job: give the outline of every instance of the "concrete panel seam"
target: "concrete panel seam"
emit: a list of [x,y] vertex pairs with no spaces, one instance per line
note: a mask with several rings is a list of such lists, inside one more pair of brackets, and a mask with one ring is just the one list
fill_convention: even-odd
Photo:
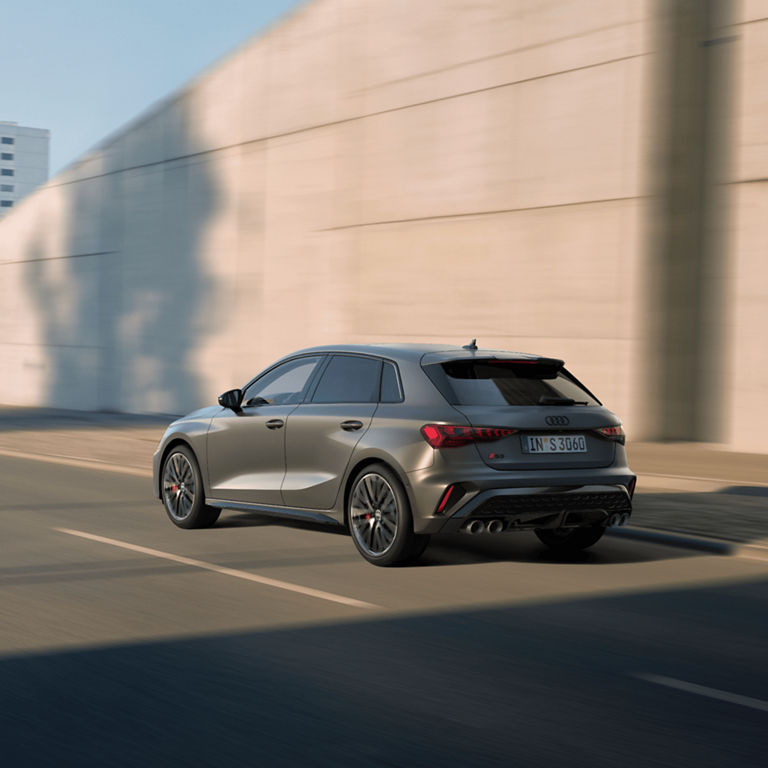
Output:
[[321,229],[316,231],[326,232],[395,224],[403,224],[427,221],[436,221],[472,217],[499,215],[544,210],[587,205],[595,205],[644,199],[647,195],[637,195],[593,200],[575,201],[545,205],[485,211],[473,211],[402,219],[386,220],[343,225]]
[[[381,82],[352,92],[356,94],[366,92],[373,89],[404,83],[424,77],[445,73],[467,66],[490,61],[507,56],[530,51],[615,29],[626,28],[627,22],[620,23],[598,27],[576,34],[551,39],[544,42],[507,50],[485,56],[478,57],[444,67],[428,70],[412,75]],[[633,23],[641,23],[639,20]]]
[[751,19],[743,21],[738,22],[734,22],[728,25],[730,27],[735,27],[746,26],[757,23],[768,22],[768,17],[764,17],[756,19]]
[[0,266],[5,265],[52,261],[79,258],[98,256],[111,255],[118,253],[118,251],[106,251],[102,252],[71,254],[61,256],[43,257],[28,259],[0,261]]

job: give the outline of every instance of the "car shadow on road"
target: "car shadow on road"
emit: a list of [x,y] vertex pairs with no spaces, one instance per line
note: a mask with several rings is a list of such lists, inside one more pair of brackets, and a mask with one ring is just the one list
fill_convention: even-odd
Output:
[[[427,549],[417,561],[400,566],[408,568],[432,567],[508,561],[596,565],[607,564],[649,562],[698,556],[703,553],[672,547],[661,547],[640,542],[605,538],[586,551],[564,554],[554,552],[538,541],[533,531],[521,531],[516,533],[491,535],[445,534],[433,536]],[[335,536],[349,537],[347,530],[341,526],[327,525],[310,521],[281,519],[253,513],[231,513],[225,512],[214,527],[202,532],[205,536],[212,531],[239,528],[276,526]],[[355,548],[350,538],[349,548]]]
[[511,534],[500,534],[493,536],[471,536],[460,534],[447,534],[433,537],[428,548],[419,560],[414,563],[413,567],[428,567],[495,562],[541,563],[597,566],[598,565],[640,563],[699,556],[703,553],[678,548],[650,546],[641,542],[605,538],[587,550],[568,553],[557,553],[539,542],[532,531],[523,531]]
[[[764,718],[760,713],[649,684],[638,673],[665,674],[755,696],[766,689],[766,668],[761,662],[767,626],[754,615],[768,596],[768,581],[756,580],[733,584],[652,591],[416,615],[356,616],[331,623],[238,631],[200,629],[200,636],[112,643],[83,649],[52,648],[0,657],[0,736],[7,766],[225,766],[233,768],[257,766],[442,766],[631,766],[666,765],[714,768],[764,765]],[[254,611],[259,602],[242,607]]]

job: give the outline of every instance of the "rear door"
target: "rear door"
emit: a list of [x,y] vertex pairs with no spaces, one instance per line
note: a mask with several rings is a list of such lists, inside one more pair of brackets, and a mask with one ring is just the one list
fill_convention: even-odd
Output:
[[346,469],[355,447],[368,428],[378,404],[382,361],[377,358],[356,355],[338,354],[331,357],[309,399],[291,414],[286,430],[286,471],[282,489],[284,503],[289,506],[310,509],[330,509],[334,504]]
[[534,358],[522,360],[484,359],[451,360],[424,367],[427,373],[453,404],[474,427],[506,427],[516,430],[513,434],[492,442],[479,442],[475,445],[483,461],[490,467],[500,470],[518,470],[564,468],[593,468],[611,465],[614,459],[615,443],[596,434],[595,429],[617,423],[616,418],[562,367],[561,361]]

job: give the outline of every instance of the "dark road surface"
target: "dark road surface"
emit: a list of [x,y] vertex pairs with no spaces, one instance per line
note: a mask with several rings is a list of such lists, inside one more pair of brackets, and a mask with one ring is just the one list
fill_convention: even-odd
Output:
[[379,570],[360,559],[346,536],[312,527],[280,525],[230,512],[210,531],[184,532],[172,528],[143,478],[4,457],[0,459],[0,760],[4,766],[280,766],[284,765],[459,766],[764,766],[768,742],[768,562],[716,557],[675,548],[607,538],[585,555],[565,561],[551,557],[530,534],[485,540],[454,537],[432,543],[419,567]]

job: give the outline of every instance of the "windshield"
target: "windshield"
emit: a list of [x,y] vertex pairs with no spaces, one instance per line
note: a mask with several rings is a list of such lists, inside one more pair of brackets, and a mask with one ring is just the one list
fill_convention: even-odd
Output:
[[596,406],[600,404],[571,374],[558,365],[532,361],[476,360],[458,360],[425,366],[425,371],[453,405],[511,405],[518,406],[572,404]]

